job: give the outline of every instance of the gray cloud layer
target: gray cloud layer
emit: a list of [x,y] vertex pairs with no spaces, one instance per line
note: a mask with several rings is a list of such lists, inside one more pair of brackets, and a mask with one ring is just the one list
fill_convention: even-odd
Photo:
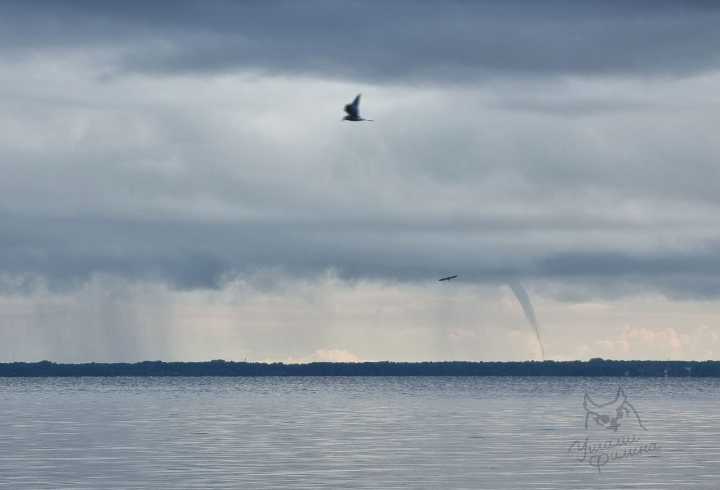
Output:
[[[335,267],[346,278],[370,277],[398,281],[425,281],[452,272],[469,281],[499,283],[514,277],[546,279],[569,285],[555,294],[570,298],[622,294],[637,286],[673,295],[706,297],[720,294],[720,231],[716,132],[719,116],[720,6],[707,2],[407,2],[348,3],[190,2],[170,6],[140,2],[4,2],[0,9],[0,109],[0,269],[7,287],[30,287],[37,279],[58,287],[76,286],[98,273],[132,279],[160,278],[178,289],[216,288],[232,277],[267,269],[304,277]],[[359,89],[367,87],[362,109],[375,125],[340,124],[341,108]]]
[[371,81],[462,81],[476,83],[479,78],[511,75],[536,77],[562,74],[585,75],[678,75],[715,69],[720,58],[720,8],[715,2],[669,1],[638,2],[508,1],[462,2],[403,1],[395,2],[234,2],[230,1],[154,3],[117,1],[33,2],[4,2],[0,10],[0,40],[5,51],[14,50],[20,56],[39,49],[57,53],[65,49],[112,48],[121,68],[148,72],[203,73],[210,71],[255,70],[272,74],[297,74]]

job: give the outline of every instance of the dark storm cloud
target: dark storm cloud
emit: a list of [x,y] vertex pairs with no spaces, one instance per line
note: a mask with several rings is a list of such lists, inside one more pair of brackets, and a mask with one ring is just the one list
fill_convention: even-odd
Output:
[[[0,6],[0,173],[0,278],[5,288],[27,289],[44,280],[54,288],[74,287],[99,274],[136,280],[159,279],[178,289],[218,288],[234,277],[267,270],[306,278],[335,268],[344,279],[380,278],[392,281],[429,281],[450,273],[475,283],[501,283],[519,276],[568,284],[624,293],[627,283],[672,294],[704,297],[720,295],[717,202],[717,85],[713,78],[635,80],[637,75],[684,75],[717,70],[720,45],[720,7],[702,2],[217,2],[76,2],[3,2]],[[336,79],[363,86],[369,80],[381,83],[363,103],[376,125],[339,124],[342,106],[357,92]],[[416,87],[415,81],[433,81],[433,86]]]
[[[329,229],[295,223],[249,223],[232,226],[191,223],[150,222],[104,219],[102,223],[84,219],[19,219],[5,215],[0,217],[0,223],[5,235],[13,238],[0,243],[0,271],[22,280],[3,285],[22,291],[30,291],[35,280],[42,280],[55,290],[71,289],[88,281],[96,274],[133,280],[160,280],[177,289],[220,288],[229,280],[261,274],[304,277],[332,268],[346,280],[371,279],[406,282],[428,282],[447,273],[460,273],[463,281],[490,284],[503,284],[521,277],[555,281],[568,285],[584,285],[579,289],[562,291],[559,296],[575,300],[597,295],[609,297],[645,290],[658,290],[677,298],[713,298],[720,294],[720,243],[712,243],[699,250],[636,253],[626,252],[607,252],[605,244],[599,244],[595,250],[577,251],[563,246],[532,252],[533,246],[497,251],[493,244],[470,245],[462,242],[446,248],[438,236],[396,223],[393,234],[403,234],[403,241],[389,235],[382,224],[371,230]],[[454,231],[445,229],[442,233],[466,233],[461,224]],[[516,235],[526,231],[521,222],[516,225]],[[492,234],[492,226],[483,231]]]
[[[716,298],[720,293],[720,243],[713,243],[701,250],[691,250],[680,252],[612,253],[601,251],[587,253],[567,252],[539,260],[528,274],[535,274],[539,277],[551,277],[566,283],[573,282],[591,284],[598,290],[602,289],[611,296],[621,296],[639,290],[658,290],[675,299],[701,298],[706,299]],[[564,295],[569,299],[576,299],[584,297],[584,292],[576,291],[577,295],[567,291]]]
[[221,1],[194,2],[92,1],[14,1],[0,5],[0,44],[22,57],[39,51],[60,53],[67,48],[116,48],[119,68],[149,72],[190,73],[246,70],[281,74],[288,73],[383,82],[401,80],[476,80],[480,77],[512,74],[534,76],[566,74],[585,75],[677,75],[717,68],[720,58],[720,6],[715,2],[669,1],[628,2],[616,1],[546,1],[429,2],[425,1],[367,2],[320,1],[312,2],[243,2]]

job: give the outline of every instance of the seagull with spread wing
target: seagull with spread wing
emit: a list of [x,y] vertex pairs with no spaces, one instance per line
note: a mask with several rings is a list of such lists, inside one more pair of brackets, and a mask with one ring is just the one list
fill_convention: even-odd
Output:
[[343,118],[342,121],[348,120],[349,121],[372,121],[374,120],[361,118],[359,115],[359,106],[361,95],[362,94],[358,94],[351,104],[345,105],[345,111],[348,115]]

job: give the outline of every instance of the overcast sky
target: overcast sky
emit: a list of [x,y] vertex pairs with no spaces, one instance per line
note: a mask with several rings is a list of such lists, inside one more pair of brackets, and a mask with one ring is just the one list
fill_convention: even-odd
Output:
[[[508,282],[521,281],[533,303],[548,358],[706,359],[720,356],[720,7],[714,2],[529,1],[257,2],[100,2],[89,1],[4,1],[0,11],[0,360],[106,361],[239,359],[258,360],[538,360],[540,347]],[[342,124],[343,106],[362,91],[361,115],[376,122]],[[439,276],[458,274],[451,283],[437,283]]]

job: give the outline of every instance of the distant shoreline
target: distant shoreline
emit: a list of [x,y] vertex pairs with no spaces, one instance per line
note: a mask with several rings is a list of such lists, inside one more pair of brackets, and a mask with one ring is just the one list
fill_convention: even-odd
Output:
[[231,377],[303,376],[352,376],[375,377],[402,376],[514,376],[518,377],[539,376],[626,377],[720,377],[720,361],[624,361],[593,359],[589,361],[552,361],[486,362],[452,361],[440,362],[377,362],[343,363],[319,362],[304,364],[262,363],[216,360],[204,362],[175,362],[147,361],[135,363],[98,363],[64,364],[47,361],[0,363],[0,377],[134,377],[161,376],[197,377],[204,376]]

